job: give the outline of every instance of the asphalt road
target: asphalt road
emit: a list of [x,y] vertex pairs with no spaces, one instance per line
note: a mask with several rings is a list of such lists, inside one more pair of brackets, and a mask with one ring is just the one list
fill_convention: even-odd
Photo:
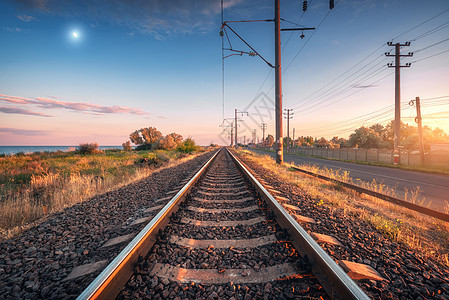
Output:
[[[376,181],[396,190],[398,198],[404,199],[407,191],[416,191],[419,186],[420,193],[416,204],[425,206],[438,211],[449,213],[449,176],[416,172],[392,168],[366,165],[346,162],[322,159],[310,157],[293,155],[284,153],[284,162],[292,162],[296,165],[307,164],[315,165],[319,167],[327,167],[328,169],[348,171],[354,182],[358,180],[369,182]],[[250,149],[258,153],[269,155],[274,158],[276,153]]]

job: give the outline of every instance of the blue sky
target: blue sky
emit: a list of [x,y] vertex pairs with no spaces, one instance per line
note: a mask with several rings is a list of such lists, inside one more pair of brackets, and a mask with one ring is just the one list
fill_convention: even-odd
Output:
[[[127,140],[130,132],[143,127],[154,126],[164,133],[177,132],[185,137],[191,136],[200,144],[227,142],[228,135],[222,132],[222,119],[232,117],[235,108],[248,111],[251,115],[244,117],[238,132],[250,139],[253,128],[261,138],[260,123],[268,123],[268,133],[274,133],[274,121],[271,110],[261,114],[262,102],[270,104],[274,96],[273,90],[274,74],[259,57],[233,56],[225,59],[225,99],[223,112],[222,93],[220,18],[220,1],[154,1],[90,1],[18,0],[0,2],[0,145],[76,145],[83,142],[97,142],[102,145],[117,145]],[[307,27],[317,27],[316,31],[305,31],[303,40],[299,33],[282,32],[283,52],[283,84],[284,108],[294,108],[290,128],[295,128],[296,135],[310,135],[318,137],[348,136],[355,127],[393,119],[394,87],[393,71],[385,65],[393,60],[382,55],[393,48],[385,43],[411,41],[411,45],[402,49],[403,53],[415,52],[413,57],[402,59],[403,63],[412,62],[412,67],[402,69],[403,122],[413,123],[414,107],[408,106],[408,101],[418,96],[423,99],[424,124],[449,130],[449,87],[447,83],[449,72],[449,37],[449,4],[446,0],[418,1],[353,1],[345,0],[335,1],[335,8],[330,12],[327,0],[311,0],[307,11],[303,13],[302,2],[281,0],[281,17],[285,19],[282,28],[296,27],[288,21]],[[273,22],[229,24],[269,61],[274,63]],[[273,19],[273,1],[225,0],[224,20]],[[230,39],[234,49],[249,51],[230,33]]]

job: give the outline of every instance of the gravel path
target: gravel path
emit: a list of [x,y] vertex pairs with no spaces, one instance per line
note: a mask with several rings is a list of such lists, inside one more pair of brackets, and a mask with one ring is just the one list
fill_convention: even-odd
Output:
[[357,218],[350,219],[339,209],[332,211],[306,195],[304,191],[287,183],[273,174],[267,175],[267,171],[262,167],[248,161],[245,161],[251,169],[257,173],[270,185],[281,192],[283,196],[289,199],[286,203],[300,208],[300,214],[314,219],[317,223],[305,223],[301,225],[308,231],[335,236],[344,246],[337,246],[323,243],[319,243],[334,260],[347,260],[368,265],[375,269],[379,274],[387,280],[381,281],[359,280],[358,283],[366,293],[374,299],[449,299],[449,269],[430,261],[422,259],[420,255],[406,245],[397,243],[387,238],[366,222]]
[[[126,243],[100,248],[111,238],[127,235],[131,237],[136,234],[144,227],[144,223],[132,225],[139,218],[153,216],[159,211],[145,212],[145,208],[159,206],[166,203],[168,199],[156,203],[156,200],[166,197],[168,193],[179,186],[179,182],[193,175],[212,154],[208,152],[177,166],[158,171],[145,179],[116,190],[95,197],[89,200],[66,209],[62,212],[50,217],[41,224],[26,231],[19,236],[0,242],[0,299],[72,299],[79,295],[100,272],[102,268],[118,254],[124,247]],[[70,280],[66,280],[68,276],[77,266],[95,263],[99,268],[96,272]]]

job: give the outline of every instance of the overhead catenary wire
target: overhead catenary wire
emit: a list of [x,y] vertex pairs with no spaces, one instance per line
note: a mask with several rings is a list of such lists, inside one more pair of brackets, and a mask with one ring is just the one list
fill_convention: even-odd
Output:
[[[221,38],[222,46],[221,50],[222,56],[222,118],[224,121],[225,117],[225,67],[224,58],[225,60],[224,53],[224,37],[222,33]],[[221,24],[223,27],[224,17],[224,13],[223,0],[221,0]]]

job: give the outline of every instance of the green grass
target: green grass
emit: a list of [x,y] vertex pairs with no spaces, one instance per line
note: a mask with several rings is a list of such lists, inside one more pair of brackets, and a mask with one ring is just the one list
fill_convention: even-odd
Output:
[[99,193],[114,189],[150,175],[155,169],[164,165],[174,164],[180,158],[188,159],[192,156],[176,151],[157,150],[153,151],[108,151],[85,155],[73,152],[35,153],[0,157],[0,237],[8,236],[13,228],[18,231],[17,227],[23,226],[49,214],[60,211],[64,208],[85,200]]

